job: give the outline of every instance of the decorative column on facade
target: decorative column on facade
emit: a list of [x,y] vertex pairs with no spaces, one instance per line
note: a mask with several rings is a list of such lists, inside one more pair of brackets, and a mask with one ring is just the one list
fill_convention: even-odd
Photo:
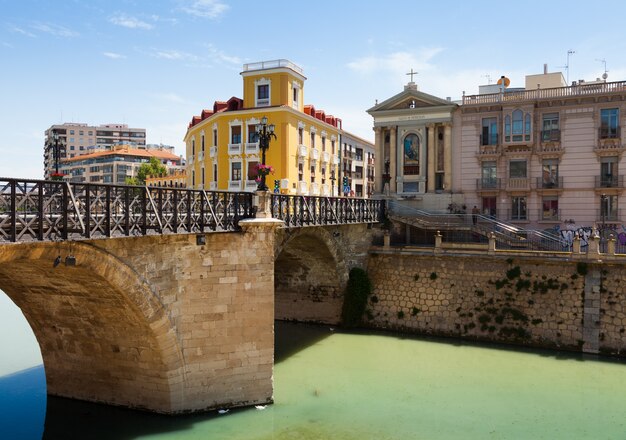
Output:
[[435,124],[429,124],[428,127],[427,153],[427,192],[434,192],[436,187],[435,182],[435,166],[436,160],[435,137]]
[[375,192],[378,194],[382,194],[383,190],[383,179],[385,158],[384,153],[384,146],[383,131],[381,127],[374,127],[375,135],[375,161],[376,165],[375,188]]
[[451,152],[452,145],[451,138],[452,132],[452,128],[450,123],[445,123],[444,126],[444,186],[447,191],[452,191],[452,150]]
[[396,132],[397,134],[397,127],[394,126],[389,128],[390,134],[390,152],[389,156],[390,160],[390,173],[391,177],[390,186],[390,193],[397,193],[397,181],[398,173],[397,166],[398,162]]

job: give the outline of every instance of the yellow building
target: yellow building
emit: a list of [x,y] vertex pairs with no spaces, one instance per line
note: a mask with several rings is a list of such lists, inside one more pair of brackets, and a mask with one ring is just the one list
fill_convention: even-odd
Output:
[[304,106],[304,84],[306,79],[301,68],[288,60],[281,59],[244,65],[241,74],[243,78],[243,99],[233,97],[227,101],[216,101],[212,110],[203,110],[200,116],[195,116],[190,123],[185,137],[187,161],[187,185],[191,188],[212,190],[253,191],[257,189],[256,166],[262,161],[255,129],[264,116],[275,126],[276,139],[272,140],[266,154],[266,164],[272,166],[276,172],[266,178],[268,187],[273,191],[277,182],[281,193],[330,196],[338,194],[337,187],[339,183],[339,151],[341,128],[341,120],[309,105]]
[[185,170],[176,170],[175,172],[169,173],[165,176],[148,176],[145,180],[146,186],[153,187],[164,187],[185,188],[187,184],[187,179]]

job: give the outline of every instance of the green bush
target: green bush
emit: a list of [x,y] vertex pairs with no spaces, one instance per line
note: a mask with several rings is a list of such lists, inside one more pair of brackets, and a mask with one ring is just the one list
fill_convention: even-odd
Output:
[[365,270],[358,268],[353,268],[350,272],[345,294],[342,313],[342,317],[343,325],[347,327],[353,327],[360,324],[367,305],[368,297],[371,293],[372,289],[371,283]]

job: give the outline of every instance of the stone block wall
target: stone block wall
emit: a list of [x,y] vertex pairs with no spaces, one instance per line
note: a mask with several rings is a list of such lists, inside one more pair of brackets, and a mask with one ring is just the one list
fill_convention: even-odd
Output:
[[[274,313],[274,220],[241,222],[244,233],[205,234],[206,244],[198,246],[195,234],[134,237],[59,243],[19,243],[0,246],[0,287],[22,310],[30,324],[41,347],[50,394],[166,413],[176,413],[271,402],[273,393]],[[76,265],[52,265],[58,255],[62,262],[68,254],[75,257]]]
[[345,289],[349,272],[352,267],[366,267],[369,249],[374,235],[383,233],[379,229],[369,228],[365,225],[346,225],[343,226],[309,227],[296,230],[279,229],[276,234],[275,292],[276,310],[276,319],[331,324],[337,325],[340,321]]
[[[626,287],[622,287],[619,282],[626,274],[626,266],[622,264],[599,265],[595,263],[580,263],[552,258],[511,257],[480,255],[421,255],[389,251],[372,253],[367,268],[374,287],[364,323],[374,327],[399,329],[429,334],[462,337],[473,339],[580,350],[593,334],[588,329],[599,328],[600,349],[609,352],[616,352],[624,349],[625,310],[620,299],[626,295]],[[585,287],[600,293],[600,314],[598,322],[583,322],[590,312],[585,303]],[[603,273],[602,285],[594,289],[592,278],[597,266]]]

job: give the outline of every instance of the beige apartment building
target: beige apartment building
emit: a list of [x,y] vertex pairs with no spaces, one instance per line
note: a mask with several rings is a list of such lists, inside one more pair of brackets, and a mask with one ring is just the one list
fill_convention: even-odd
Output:
[[[375,161],[374,144],[349,133],[344,132],[341,136],[341,149],[340,153],[342,165],[341,170],[341,178],[334,182],[333,195],[351,195],[357,197],[368,197],[372,195],[374,191]],[[344,185],[344,180],[346,180],[347,185]]]
[[482,213],[531,229],[586,230],[594,228],[624,233],[621,205],[625,205],[623,171],[626,167],[623,161],[624,144],[621,131],[626,111],[626,82],[578,81],[568,86],[560,73],[548,73],[546,68],[543,74],[526,76],[525,88],[513,89],[505,87],[506,79],[477,95],[466,95],[454,117],[456,154],[454,162],[455,188],[463,193],[464,203],[469,207],[477,206]]
[[125,184],[127,178],[136,177],[140,166],[145,163],[149,162],[150,158],[155,157],[167,168],[168,174],[176,175],[184,171],[182,158],[173,154],[172,147],[135,148],[131,145],[114,145],[111,150],[98,151],[62,160],[60,171],[66,175],[65,179],[71,182],[104,183]]
[[48,179],[55,170],[54,147],[54,133],[58,135],[59,153],[59,161],[86,154],[90,154],[96,151],[111,149],[114,145],[121,144],[131,145],[141,148],[146,146],[146,130],[142,128],[131,128],[126,124],[106,124],[94,126],[83,123],[64,123],[50,126],[45,132],[44,151],[44,178]]

